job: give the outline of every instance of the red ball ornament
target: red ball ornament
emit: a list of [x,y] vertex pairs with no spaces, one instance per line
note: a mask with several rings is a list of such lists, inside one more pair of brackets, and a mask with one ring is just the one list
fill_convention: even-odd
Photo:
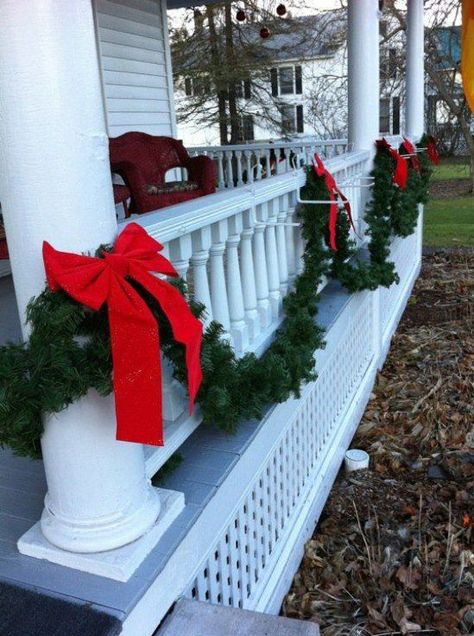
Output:
[[244,10],[240,9],[239,9],[236,14],[236,19],[240,22],[242,22],[246,20],[246,15]]
[[287,12],[286,6],[283,4],[279,4],[276,9],[276,12],[278,16],[283,17]]
[[266,27],[262,27],[260,31],[260,36],[262,39],[266,39],[271,35],[270,30]]

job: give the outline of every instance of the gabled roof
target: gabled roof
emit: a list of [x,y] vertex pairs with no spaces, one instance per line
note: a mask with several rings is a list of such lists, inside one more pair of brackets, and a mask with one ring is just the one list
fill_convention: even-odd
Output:
[[[332,57],[345,41],[346,33],[347,15],[345,10],[334,10],[314,15],[297,16],[286,19],[275,19],[270,22],[248,22],[239,26],[239,37],[235,37],[235,47],[244,46],[252,49],[252,55],[257,63],[260,56],[266,59],[270,58],[276,63],[288,60],[303,59],[312,59],[323,56]],[[181,72],[196,66],[203,55],[203,39],[191,35],[187,41],[185,50],[181,50],[180,60],[174,60],[177,65],[176,71]],[[268,39],[261,39],[260,34],[261,27],[266,25],[272,34]]]

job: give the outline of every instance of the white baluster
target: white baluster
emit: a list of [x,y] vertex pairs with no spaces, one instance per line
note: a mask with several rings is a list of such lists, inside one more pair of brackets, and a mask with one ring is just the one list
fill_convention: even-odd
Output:
[[289,283],[292,283],[296,275],[296,257],[295,228],[291,224],[295,222],[295,208],[291,204],[288,210],[287,218],[286,220],[287,224],[285,228],[285,233],[287,253],[287,259],[289,279]]
[[262,205],[262,212],[266,207],[267,213],[267,219],[265,231],[265,247],[267,266],[268,282],[269,296],[272,309],[272,315],[275,320],[279,317],[281,306],[280,281],[279,274],[278,254],[277,249],[275,228],[276,224],[276,215],[273,210],[273,202]]
[[256,166],[256,171],[255,180],[259,182],[262,178],[262,154],[261,150],[257,149],[255,153],[257,163]]
[[194,281],[194,294],[195,300],[203,304],[206,308],[206,309],[203,315],[203,322],[205,326],[208,326],[213,319],[212,305],[208,279],[207,266],[209,259],[209,250],[203,250],[192,253],[191,263],[193,267]]
[[253,183],[254,179],[252,162],[252,158],[253,154],[251,150],[245,150],[244,152],[246,163],[247,183]]
[[296,269],[296,273],[299,274],[303,271],[304,264],[303,261],[303,256],[305,249],[305,245],[300,226],[295,228],[295,235]]
[[223,164],[224,154],[221,150],[216,153],[217,168],[218,178],[218,189],[221,190],[226,188],[224,173],[224,168]]
[[257,222],[254,228],[253,250],[255,277],[255,281],[257,300],[257,307],[259,312],[261,328],[265,329],[272,323],[272,312],[269,298],[268,279],[266,261],[264,236],[265,228],[265,223],[261,222]]
[[210,285],[212,312],[214,319],[222,325],[227,333],[227,338],[230,327],[230,322],[223,257],[225,249],[225,242],[227,238],[227,221],[220,221],[212,225],[212,238],[213,242],[209,251],[210,257]]
[[270,152],[270,148],[269,150],[268,148],[264,150],[265,166],[265,174],[266,178],[272,177],[271,176],[271,165]]
[[226,177],[226,182],[227,188],[234,188],[233,163],[233,150],[228,150],[230,151],[225,151],[227,172]]
[[235,152],[235,156],[237,167],[237,185],[240,186],[244,185],[243,179],[242,160],[242,151],[238,150],[236,151]]
[[179,276],[187,282],[187,275],[189,267],[189,261],[192,251],[191,235],[185,235],[177,239],[171,241],[168,245],[169,253],[169,257],[173,264]]
[[276,235],[277,251],[278,255],[279,287],[282,297],[284,297],[288,290],[288,270],[287,255],[285,231],[284,223],[286,223],[288,204],[288,195],[279,196],[279,211],[277,216]]
[[241,276],[243,297],[245,313],[245,318],[248,326],[250,342],[254,340],[260,331],[260,316],[257,307],[257,299],[254,260],[252,248],[252,239],[254,234],[254,230],[252,226],[251,214],[247,214],[246,225],[241,234],[240,254]]
[[240,234],[242,230],[242,220],[241,213],[229,219],[229,230],[230,234],[227,240],[227,252],[226,271],[228,302],[230,321],[230,329],[234,346],[237,352],[243,352],[248,346],[248,329],[245,320],[242,286],[240,272],[238,247],[240,243]]

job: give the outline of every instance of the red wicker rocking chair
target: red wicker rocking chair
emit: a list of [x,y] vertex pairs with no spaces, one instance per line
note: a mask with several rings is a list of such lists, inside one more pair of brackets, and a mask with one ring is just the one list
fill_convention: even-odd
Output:
[[[128,132],[120,136],[109,140],[110,159],[112,172],[120,176],[130,191],[131,197],[128,215],[132,213],[141,214],[213,193],[216,188],[216,170],[214,162],[207,156],[190,157],[181,141],[168,137],[150,135],[140,132]],[[166,172],[174,168],[186,168],[188,173],[188,182],[165,183]]]

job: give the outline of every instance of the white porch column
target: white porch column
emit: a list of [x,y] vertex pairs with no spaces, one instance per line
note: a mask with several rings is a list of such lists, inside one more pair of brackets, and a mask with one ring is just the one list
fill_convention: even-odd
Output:
[[424,133],[424,4],[424,0],[407,0],[406,60],[406,94],[405,99],[406,133],[408,137],[414,141],[418,141]]
[[349,143],[353,145],[355,150],[369,150],[375,154],[374,142],[379,137],[379,23],[378,0],[348,0],[348,135]]
[[[24,316],[27,302],[44,288],[45,279],[41,253],[42,242],[46,238],[55,248],[79,253],[112,241],[116,233],[116,225],[91,0],[2,0],[0,7],[1,36],[0,41],[0,193],[20,314]],[[105,399],[91,393],[59,414],[45,418],[45,431],[42,442],[48,489],[41,526],[48,543],[32,530],[20,540],[19,548],[30,555],[55,560],[53,544],[60,547],[61,562],[76,567],[64,551],[93,553],[112,549],[135,540],[153,526],[160,509],[159,498],[146,479],[142,445],[115,441],[115,420],[112,397]],[[76,566],[88,570],[88,565]]]

